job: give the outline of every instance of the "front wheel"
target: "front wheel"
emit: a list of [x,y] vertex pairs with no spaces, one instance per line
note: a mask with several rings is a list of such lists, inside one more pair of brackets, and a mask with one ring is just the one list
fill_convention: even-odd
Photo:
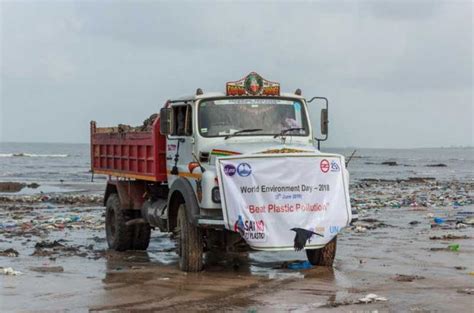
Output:
[[307,257],[309,262],[313,265],[318,266],[323,266],[332,267],[333,263],[335,257],[337,245],[337,235],[324,247],[320,249],[312,249],[306,250]]
[[181,204],[178,209],[177,222],[177,227],[176,231],[178,240],[177,244],[179,259],[179,266],[182,271],[189,272],[197,272],[202,270],[203,266],[203,243],[201,233],[198,227],[190,223],[188,219],[185,205]]

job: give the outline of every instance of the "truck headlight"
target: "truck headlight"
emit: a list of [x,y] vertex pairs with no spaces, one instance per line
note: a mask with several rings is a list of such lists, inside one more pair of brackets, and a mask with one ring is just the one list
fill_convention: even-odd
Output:
[[220,194],[219,187],[214,187],[211,192],[212,196],[212,201],[215,203],[221,203],[221,199]]

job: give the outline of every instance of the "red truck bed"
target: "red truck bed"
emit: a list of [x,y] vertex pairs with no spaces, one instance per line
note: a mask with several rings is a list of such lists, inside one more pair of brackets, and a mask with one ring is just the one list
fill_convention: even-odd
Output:
[[92,121],[90,126],[91,130],[91,169],[93,173],[158,182],[164,182],[167,180],[166,167],[166,138],[159,131],[159,117],[157,117],[153,123],[150,130],[141,131],[130,127],[124,129],[120,127],[96,127],[96,122]]

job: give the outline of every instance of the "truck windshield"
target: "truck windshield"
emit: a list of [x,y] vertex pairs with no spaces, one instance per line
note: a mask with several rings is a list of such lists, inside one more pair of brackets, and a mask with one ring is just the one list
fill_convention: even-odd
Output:
[[275,135],[287,129],[294,128],[296,130],[288,131],[285,135],[298,136],[307,136],[309,132],[308,125],[304,108],[301,102],[297,100],[281,99],[255,98],[235,98],[231,99],[226,99],[204,100],[199,104],[198,117],[199,120],[198,125],[200,134],[205,137],[212,137],[227,136],[243,130],[254,129],[261,129],[261,130],[249,132],[241,132],[235,135],[242,136]]

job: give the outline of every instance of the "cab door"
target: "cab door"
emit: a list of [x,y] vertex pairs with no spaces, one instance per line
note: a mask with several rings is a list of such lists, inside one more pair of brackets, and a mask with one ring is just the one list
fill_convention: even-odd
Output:
[[189,177],[188,164],[194,160],[192,155],[194,143],[192,121],[192,105],[184,103],[177,103],[172,105],[173,114],[172,115],[173,120],[171,133],[168,135],[166,151],[168,182],[170,186],[177,177]]

